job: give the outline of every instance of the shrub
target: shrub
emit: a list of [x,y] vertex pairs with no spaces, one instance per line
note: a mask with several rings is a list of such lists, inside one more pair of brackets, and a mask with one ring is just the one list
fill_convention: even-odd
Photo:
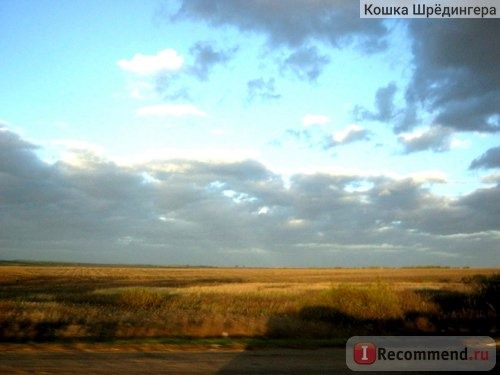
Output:
[[342,284],[331,289],[330,293],[331,299],[329,306],[334,308],[345,315],[359,319],[392,319],[402,317],[403,313],[401,306],[401,302],[398,295],[389,285],[382,283],[376,283],[363,287],[359,287],[347,284]]
[[483,308],[488,314],[497,316],[500,309],[500,273],[495,275],[476,275],[470,278],[467,278],[463,280],[466,284],[471,284],[472,288],[472,294],[470,298],[475,302],[476,307]]

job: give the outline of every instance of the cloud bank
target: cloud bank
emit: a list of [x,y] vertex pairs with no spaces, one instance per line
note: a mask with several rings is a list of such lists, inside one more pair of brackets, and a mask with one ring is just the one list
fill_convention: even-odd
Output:
[[380,175],[326,173],[296,174],[286,180],[260,163],[251,159],[230,162],[182,159],[155,159],[125,166],[95,155],[89,150],[80,150],[78,164],[61,160],[49,166],[36,156],[37,147],[5,127],[0,130],[0,244],[2,258],[14,258],[183,264],[298,266],[438,264],[455,265],[496,265],[498,260],[500,186],[479,190],[455,200],[431,193],[425,185],[431,180],[420,177],[396,178]]

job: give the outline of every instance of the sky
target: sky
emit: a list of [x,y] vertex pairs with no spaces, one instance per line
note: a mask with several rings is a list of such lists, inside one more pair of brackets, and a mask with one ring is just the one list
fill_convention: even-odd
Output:
[[142,264],[285,267],[445,266],[500,267],[500,23],[499,19],[359,19],[359,2],[346,0],[210,0],[86,1],[2,0],[0,8],[0,259],[13,259]]

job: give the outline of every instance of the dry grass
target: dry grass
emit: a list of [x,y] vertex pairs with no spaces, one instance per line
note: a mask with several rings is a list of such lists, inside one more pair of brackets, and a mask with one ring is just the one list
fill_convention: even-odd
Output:
[[498,289],[492,281],[499,269],[457,269],[435,268],[394,269],[272,269],[222,268],[77,267],[73,266],[1,266],[0,271],[0,341],[18,341],[79,340],[84,339],[101,340],[131,338],[172,337],[219,337],[223,336],[266,337],[304,337],[321,338],[344,337],[356,334],[387,333],[496,333]]

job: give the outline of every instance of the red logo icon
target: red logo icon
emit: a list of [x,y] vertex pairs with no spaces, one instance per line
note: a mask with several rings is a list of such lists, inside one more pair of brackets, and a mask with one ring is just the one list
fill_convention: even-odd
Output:
[[354,360],[357,364],[364,365],[368,365],[373,364],[376,360],[376,346],[372,343],[358,343],[354,345],[353,352]]

